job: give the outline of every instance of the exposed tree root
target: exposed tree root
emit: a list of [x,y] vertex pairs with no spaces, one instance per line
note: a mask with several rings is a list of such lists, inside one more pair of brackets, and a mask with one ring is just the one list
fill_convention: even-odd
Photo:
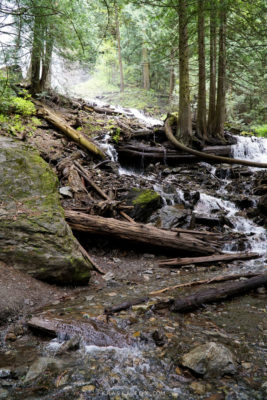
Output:
[[267,163],[262,163],[245,160],[238,159],[225,157],[221,156],[217,156],[212,154],[208,154],[203,152],[192,149],[184,145],[175,138],[172,132],[171,126],[169,122],[169,117],[165,122],[165,132],[167,137],[170,141],[175,147],[188,153],[196,156],[202,159],[211,160],[220,163],[236,164],[254,167],[263,168],[267,168]]

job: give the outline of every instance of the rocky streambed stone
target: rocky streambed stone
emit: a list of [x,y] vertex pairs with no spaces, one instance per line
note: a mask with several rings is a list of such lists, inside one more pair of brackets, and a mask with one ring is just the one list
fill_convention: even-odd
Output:
[[182,365],[190,369],[196,373],[202,375],[206,378],[215,377],[221,377],[227,374],[234,374],[236,371],[236,367],[234,357],[230,350],[225,346],[219,343],[211,342],[206,343],[206,344],[198,346],[182,357]]
[[61,283],[87,283],[90,276],[91,265],[84,258],[79,250],[79,246],[64,218],[64,212],[59,202],[58,185],[58,179],[49,166],[36,152],[20,142],[1,136],[0,141],[0,226],[0,260],[1,260],[34,277],[45,281]]

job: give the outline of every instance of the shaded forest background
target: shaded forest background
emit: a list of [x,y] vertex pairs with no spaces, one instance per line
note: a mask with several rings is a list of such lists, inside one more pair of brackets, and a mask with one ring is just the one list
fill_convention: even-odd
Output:
[[28,107],[17,100],[12,87],[12,79],[22,70],[24,79],[30,84],[32,94],[44,97],[52,85],[54,89],[63,90],[56,78],[62,72],[59,67],[64,62],[66,71],[69,67],[68,86],[77,94],[89,97],[99,96],[111,102],[147,110],[156,115],[171,110],[179,113],[177,135],[183,141],[189,144],[192,133],[192,120],[196,125],[196,135],[205,140],[209,135],[222,139],[224,127],[229,124],[249,133],[266,134],[266,46],[264,42],[266,35],[266,3],[262,0],[245,1],[239,0],[191,0],[142,0],[129,1],[123,0],[64,0],[57,2],[50,0],[8,0],[0,2],[1,74],[1,112]]

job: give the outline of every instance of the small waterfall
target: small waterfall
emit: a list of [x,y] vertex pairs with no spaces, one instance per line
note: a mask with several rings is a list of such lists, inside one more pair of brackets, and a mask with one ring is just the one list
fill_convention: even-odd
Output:
[[99,144],[101,148],[110,158],[113,162],[117,162],[118,160],[118,155],[116,150],[113,145],[109,143],[110,138],[111,138],[109,133],[107,133],[104,137],[99,143]]
[[[233,231],[249,235],[247,243],[247,249],[254,252],[264,255],[266,254],[266,230],[263,228],[257,225],[252,221],[246,218],[239,215],[240,211],[231,201],[224,200],[220,198],[211,196],[201,192],[200,198],[194,210],[197,213],[203,213],[209,215],[219,210],[224,210],[227,212],[226,216],[230,219],[234,226]],[[234,244],[227,244],[224,250],[227,251],[231,251]]]
[[256,162],[267,163],[267,138],[264,138],[252,136],[237,136],[237,144],[232,146],[232,153],[234,158],[236,158],[254,161]]

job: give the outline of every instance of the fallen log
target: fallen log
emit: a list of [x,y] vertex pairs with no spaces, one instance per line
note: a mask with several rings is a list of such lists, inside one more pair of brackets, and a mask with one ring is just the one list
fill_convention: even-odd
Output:
[[[162,146],[158,147],[154,146],[147,146],[142,144],[136,143],[132,144],[128,143],[130,144],[122,145],[118,146],[117,149],[119,151],[125,150],[130,152],[131,150],[134,151],[144,153],[155,153],[166,154],[166,156],[171,155],[177,155],[184,154],[184,152],[182,153],[173,148],[166,147]],[[217,155],[230,155],[231,153],[231,145],[224,145],[220,146],[208,146],[203,148],[204,153],[214,153]]]
[[235,254],[217,254],[210,256],[200,257],[180,258],[168,259],[160,262],[159,265],[161,267],[177,267],[184,266],[192,264],[203,264],[214,263],[223,261],[246,260],[250,259],[259,258],[260,256],[259,254],[253,253],[237,253]]
[[81,133],[72,128],[63,118],[62,116],[57,115],[47,106],[37,100],[32,100],[38,107],[38,115],[40,115],[47,121],[57,128],[64,134],[70,138],[76,143],[83,148],[104,159],[107,158],[106,157],[102,150],[98,147],[85,136]]
[[106,308],[105,307],[104,313],[108,316],[109,316],[117,312],[119,312],[131,308],[132,306],[142,304],[147,302],[149,298],[147,297],[141,297],[143,298],[132,299],[134,300],[129,300],[112,307]]
[[65,210],[65,215],[68,222],[72,229],[79,231],[88,232],[93,234],[108,235],[118,238],[132,241],[144,243],[169,249],[181,250],[183,253],[187,253],[200,255],[202,254],[209,255],[219,251],[219,246],[197,238],[193,235],[182,233],[180,233],[178,237],[176,232],[162,230],[148,225],[135,223],[131,224],[111,218],[105,218],[73,211],[69,210]]
[[193,281],[175,285],[174,286],[166,287],[162,289],[155,291],[150,292],[149,294],[150,296],[162,294],[168,291],[173,290],[180,288],[196,286],[205,284],[209,284],[238,279],[243,278],[249,278],[260,275],[260,274],[249,273],[245,274],[240,273],[240,274],[217,276],[209,279]]
[[204,304],[222,301],[246,293],[259,287],[267,285],[267,273],[265,274],[261,274],[251,278],[244,281],[236,282],[225,285],[220,288],[211,288],[201,290],[191,295],[182,298],[178,298],[174,299],[171,303],[170,310],[174,312],[187,312],[191,311],[200,307]]
[[171,126],[169,122],[169,117],[165,122],[165,132],[167,137],[174,146],[180,150],[184,151],[192,155],[194,155],[201,159],[214,161],[220,163],[236,164],[254,167],[263,168],[267,168],[267,163],[262,163],[245,160],[231,158],[219,156],[212,154],[208,154],[204,152],[198,151],[190,148],[184,145],[175,138],[172,132],[172,130]]

